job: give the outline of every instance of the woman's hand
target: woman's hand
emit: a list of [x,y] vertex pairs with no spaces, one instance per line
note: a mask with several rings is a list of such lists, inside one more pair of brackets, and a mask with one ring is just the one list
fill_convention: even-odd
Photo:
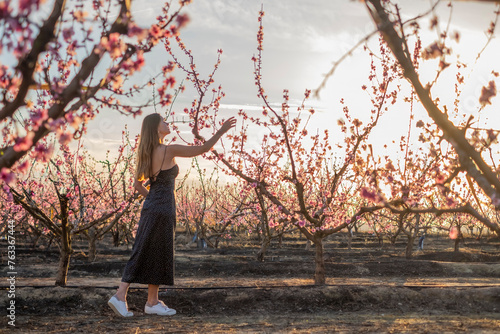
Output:
[[221,134],[223,134],[227,132],[236,125],[236,121],[235,117],[232,117],[230,118],[224,122],[222,126],[219,131],[220,131]]
[[236,125],[236,121],[235,117],[231,117],[223,123],[220,129],[209,139],[202,145],[187,146],[183,145],[177,145],[175,144],[169,145],[169,154],[174,157],[192,157],[208,152],[224,134]]

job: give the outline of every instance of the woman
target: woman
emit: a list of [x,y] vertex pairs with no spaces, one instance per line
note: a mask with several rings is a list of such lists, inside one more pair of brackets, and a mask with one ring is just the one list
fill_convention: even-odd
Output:
[[[209,151],[221,137],[225,133],[236,125],[235,118],[228,119],[217,133],[202,145],[196,146],[172,145],[165,145],[162,140],[170,131],[168,124],[158,113],[146,116],[143,120],[137,157],[137,163],[134,187],[142,195],[146,197],[143,206],[131,257],[126,266],[117,293],[109,299],[108,304],[116,314],[125,317],[134,315],[128,311],[126,296],[130,283],[137,283],[148,284],[148,298],[145,308],[145,314],[174,315],[176,311],[168,307],[158,299],[159,284],[174,285],[174,231],[176,222],[175,199],[174,190],[176,177],[179,171],[175,161],[175,157],[193,157]],[[151,184],[149,192],[142,183],[149,178]]]

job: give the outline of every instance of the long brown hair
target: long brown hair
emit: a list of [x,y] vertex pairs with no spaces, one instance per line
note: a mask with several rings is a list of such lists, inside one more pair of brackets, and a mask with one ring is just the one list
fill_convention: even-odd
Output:
[[162,118],[159,113],[153,113],[144,118],[142,125],[137,154],[137,164],[135,177],[137,181],[142,181],[148,178],[152,175],[152,155],[155,148],[160,144],[160,140],[158,132],[158,127]]

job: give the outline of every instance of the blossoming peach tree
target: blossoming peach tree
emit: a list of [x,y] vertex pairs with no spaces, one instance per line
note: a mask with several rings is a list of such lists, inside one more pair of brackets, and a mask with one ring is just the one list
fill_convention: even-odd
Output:
[[96,256],[96,242],[116,225],[122,216],[133,209],[138,196],[133,188],[132,151],[128,142],[124,142],[120,148],[118,157],[113,161],[107,162],[103,161],[101,166],[88,155],[80,145],[75,153],[71,153],[67,145],[60,145],[61,154],[50,160],[48,164],[38,164],[30,168],[30,172],[24,179],[20,179],[9,190],[15,204],[19,206],[34,219],[28,221],[31,229],[38,230],[45,235],[55,240],[59,246],[60,258],[55,285],[66,285],[69,263],[73,251],[72,242],[74,237],[80,235],[86,236],[89,242],[89,250],[88,257],[91,262]]
[[[345,152],[340,162],[336,163],[330,141],[329,131],[310,134],[308,128],[309,121],[315,115],[315,109],[305,107],[311,91],[307,89],[302,102],[294,112],[289,103],[289,92],[284,90],[282,106],[279,110],[272,107],[262,85],[263,11],[259,15],[260,27],[258,33],[258,55],[253,58],[255,66],[255,81],[263,106],[261,116],[250,115],[240,109],[238,116],[242,120],[240,134],[227,134],[232,146],[224,148],[224,153],[212,150],[211,157],[229,173],[238,177],[256,189],[258,197],[267,199],[261,206],[272,213],[272,226],[286,224],[299,229],[304,236],[315,244],[315,283],[325,284],[325,269],[323,253],[323,239],[329,235],[340,231],[360,218],[364,213],[379,210],[378,206],[371,208],[359,207],[355,194],[360,192],[365,174],[360,157],[368,153],[367,139],[388,104],[397,98],[397,89],[390,89],[392,63],[388,57],[383,57],[377,65],[385,69],[380,77],[374,70],[369,76],[370,86],[369,92],[373,107],[366,125],[360,120],[352,117],[349,108],[344,104],[345,120],[338,123],[345,137],[336,144]],[[213,129],[217,127],[216,117],[220,101],[224,94],[220,86],[210,92],[209,87],[214,81],[212,72],[206,80],[202,80],[193,63],[193,56],[178,37],[177,42],[187,55],[190,65],[185,67],[180,60],[176,59],[177,65],[184,70],[198,92],[197,98],[186,112],[191,121],[192,131],[196,139],[202,142],[205,140],[200,131],[207,127]],[[249,131],[262,133],[260,149],[247,147]],[[208,96],[212,98],[207,104],[202,101]],[[219,60],[215,66],[214,72],[219,65]]]
[[200,167],[196,158],[193,158],[193,166],[197,175],[197,180],[189,182],[185,180],[177,187],[176,194],[176,201],[178,222],[184,226],[188,235],[194,235],[193,240],[196,241],[199,248],[203,248],[209,246],[213,248],[218,248],[221,240],[230,239],[233,229],[242,216],[246,216],[250,210],[249,207],[249,195],[241,187],[237,182],[226,183],[222,182],[219,177],[218,170],[214,169],[211,173],[207,175],[207,170]]
[[[408,182],[402,179],[399,194],[412,192],[422,199],[427,198],[425,203],[416,201],[414,196],[403,196],[404,207],[395,207],[383,194],[379,175],[392,176],[393,170],[377,167],[373,171],[378,175],[372,178],[369,186],[363,189],[366,197],[379,204],[389,207],[392,212],[397,214],[410,213],[416,214],[429,213],[440,215],[447,213],[463,218],[464,214],[471,216],[496,234],[500,236],[500,224],[488,212],[500,209],[500,188],[499,169],[496,162],[498,151],[498,131],[489,125],[479,126],[480,113],[487,109],[496,95],[496,79],[499,73],[493,67],[488,83],[481,88],[477,109],[472,111],[463,109],[463,93],[466,69],[475,64],[465,64],[459,60],[450,60],[452,49],[449,44],[454,40],[459,43],[460,36],[459,32],[449,32],[449,24],[442,26],[434,10],[438,3],[437,1],[426,14],[431,14],[430,29],[436,32],[437,38],[424,48],[421,36],[419,20],[421,16],[403,22],[400,5],[391,1],[371,0],[363,2],[377,28],[384,43],[391,51],[393,59],[398,63],[395,69],[408,84],[411,90],[411,100],[419,101],[430,120],[419,120],[415,125],[422,130],[419,139],[428,149],[427,160],[435,164],[421,162],[415,170],[425,171],[427,175],[418,182]],[[456,81],[448,87],[454,98],[450,104],[438,96],[433,96],[434,89],[442,74],[453,70]],[[437,65],[435,78],[425,84],[419,71],[421,63],[435,59]],[[478,51],[476,63],[493,37],[500,12],[497,7],[492,16],[494,18],[486,32],[487,40],[483,49]],[[450,9],[454,5],[449,3]],[[442,161],[436,164],[438,159]]]
[[[45,140],[49,134],[54,134],[61,143],[66,144],[72,139],[80,137],[86,131],[87,125],[98,113],[111,110],[128,115],[138,115],[149,102],[137,106],[128,102],[150,83],[150,79],[143,80],[140,85],[133,82],[134,75],[144,67],[146,54],[152,51],[161,39],[174,38],[188,21],[188,16],[180,12],[191,0],[180,0],[176,6],[168,1],[153,22],[135,22],[131,10],[131,0],[56,0],[49,2],[42,0],[24,0],[20,1],[0,1],[0,33],[2,37],[0,53],[0,130],[5,140],[0,148],[0,178],[7,183],[13,182],[17,172],[27,171],[31,159],[48,161],[54,145]],[[167,94],[174,80],[171,72],[173,68],[165,64],[163,71],[157,75],[164,78],[160,86],[162,92],[160,104],[171,104],[172,94]],[[19,160],[29,154],[30,159]]]

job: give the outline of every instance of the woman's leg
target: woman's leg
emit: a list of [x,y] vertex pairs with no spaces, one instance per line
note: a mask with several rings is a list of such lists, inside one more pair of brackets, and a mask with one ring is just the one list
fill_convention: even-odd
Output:
[[130,283],[122,282],[121,282],[115,295],[117,299],[121,301],[126,302],[126,298],[129,286],[130,286]]
[[148,296],[147,305],[150,307],[154,306],[159,303],[158,295],[159,289],[159,285],[148,284]]
[[108,302],[108,304],[115,313],[120,316],[125,317],[130,317],[134,314],[128,310],[128,306],[126,300],[127,291],[129,287],[130,283],[121,282],[118,289],[117,293],[113,296],[112,296]]

